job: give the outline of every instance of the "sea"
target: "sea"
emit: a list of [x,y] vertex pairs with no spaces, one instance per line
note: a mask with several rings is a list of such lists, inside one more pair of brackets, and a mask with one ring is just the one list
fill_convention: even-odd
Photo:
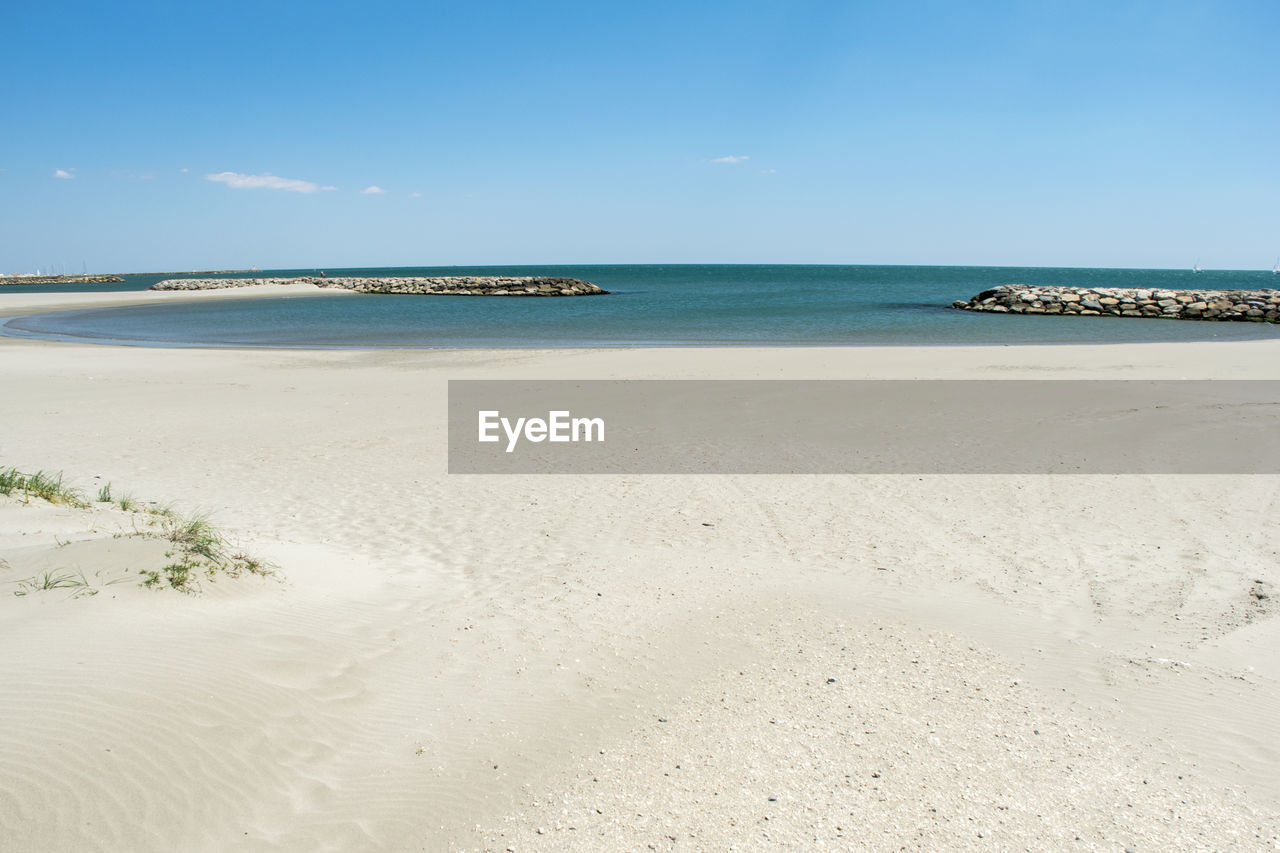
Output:
[[[585,279],[609,291],[610,295],[566,298],[516,298],[346,294],[178,302],[170,304],[76,310],[0,319],[0,334],[110,344],[171,347],[381,348],[591,348],[699,346],[792,346],[1072,344],[1280,338],[1280,326],[1262,323],[1173,321],[1131,318],[1001,315],[954,310],[949,304],[1000,284],[1187,289],[1280,288],[1280,278],[1269,271],[1218,271],[1011,267],[828,265],[602,265],[356,268],[324,270],[330,276],[552,275]],[[122,284],[3,285],[0,292],[143,291],[160,279],[192,277],[283,277],[320,274],[316,268],[213,275],[171,274],[128,275]]]

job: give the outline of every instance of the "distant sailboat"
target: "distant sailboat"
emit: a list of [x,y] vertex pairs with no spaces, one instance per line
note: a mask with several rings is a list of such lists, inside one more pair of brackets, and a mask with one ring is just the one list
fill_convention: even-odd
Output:
[[1198,258],[1192,270],[1193,273],[1198,274],[1202,272],[1202,269],[1199,262]]
[[1278,257],[1276,263],[1273,267],[1272,274],[1280,274],[1280,257]]

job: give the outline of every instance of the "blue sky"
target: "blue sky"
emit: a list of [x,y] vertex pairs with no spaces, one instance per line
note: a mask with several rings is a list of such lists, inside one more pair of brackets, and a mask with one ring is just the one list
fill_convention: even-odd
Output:
[[1161,267],[1270,268],[1280,250],[1280,2],[734,2],[614,4],[595,2],[139,3],[12,3],[0,10],[0,271],[100,271],[524,263],[889,263]]

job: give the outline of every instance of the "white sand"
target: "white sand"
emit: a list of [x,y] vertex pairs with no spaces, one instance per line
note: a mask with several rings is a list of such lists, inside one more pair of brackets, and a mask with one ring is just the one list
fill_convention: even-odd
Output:
[[[60,470],[89,493],[108,480],[115,490],[209,512],[234,538],[281,565],[284,583],[255,578],[218,582],[196,598],[104,583],[144,556],[111,537],[127,519],[117,512],[0,503],[0,685],[0,850],[725,849],[946,849],[1274,849],[1280,845],[1280,670],[1275,599],[1253,597],[1254,580],[1277,585],[1278,477],[449,477],[444,473],[445,381],[451,378],[865,378],[869,377],[1280,378],[1278,342],[1078,347],[500,352],[337,352],[138,349],[0,339],[0,465]],[[7,594],[30,567],[72,564],[104,582],[99,595]],[[39,298],[39,309],[146,297],[95,294]],[[0,293],[0,317],[33,310],[34,298]]]

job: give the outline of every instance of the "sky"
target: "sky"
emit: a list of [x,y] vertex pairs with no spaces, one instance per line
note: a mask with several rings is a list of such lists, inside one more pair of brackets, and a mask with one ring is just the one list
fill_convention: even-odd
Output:
[[1269,269],[1280,257],[1280,2],[1215,2],[870,2],[378,2],[18,2],[0,6],[0,272],[106,272],[443,265],[638,263],[806,263],[1078,266]]

